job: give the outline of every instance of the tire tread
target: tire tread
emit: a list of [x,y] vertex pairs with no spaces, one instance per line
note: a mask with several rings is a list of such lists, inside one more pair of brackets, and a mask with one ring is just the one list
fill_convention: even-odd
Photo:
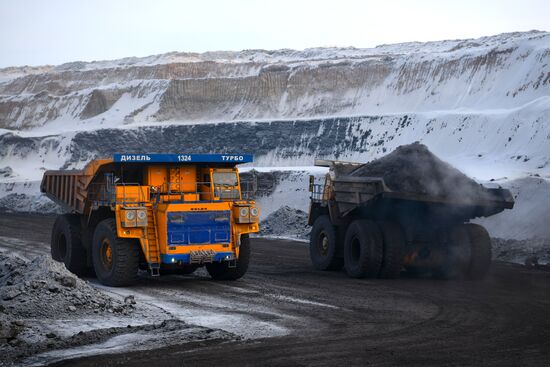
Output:
[[381,278],[393,279],[398,278],[403,267],[403,263],[405,248],[405,236],[400,226],[393,222],[383,221],[378,223],[383,239],[383,256],[379,276]]
[[[99,223],[94,234],[93,245],[93,253],[94,267],[99,280],[105,285],[118,287],[130,285],[136,282],[138,273],[140,249],[135,240],[116,237],[117,231],[116,220],[113,218],[108,218]],[[102,269],[98,257],[99,255],[97,231],[104,229],[111,232],[114,239],[112,244],[113,258],[114,263],[112,273],[106,276],[102,273]]]
[[[374,278],[378,276],[382,262],[383,256],[383,241],[381,232],[376,222],[363,219],[359,219],[351,223],[346,233],[345,245],[345,266],[347,274],[351,277],[358,278]],[[367,255],[363,262],[356,266],[352,265],[350,259],[351,254],[350,245],[351,237],[355,235],[369,241],[368,245],[363,243],[361,251],[367,251]]]
[[[315,221],[312,228],[310,236],[310,247],[309,245],[310,258],[314,267],[318,270],[328,271],[333,270],[341,270],[344,264],[344,259],[338,256],[338,246],[340,246],[338,241],[339,237],[336,229],[332,224],[328,215],[320,215]],[[316,242],[318,238],[318,235],[321,230],[324,230],[329,240],[329,253],[326,258],[322,258],[323,255],[317,253],[318,244]]]

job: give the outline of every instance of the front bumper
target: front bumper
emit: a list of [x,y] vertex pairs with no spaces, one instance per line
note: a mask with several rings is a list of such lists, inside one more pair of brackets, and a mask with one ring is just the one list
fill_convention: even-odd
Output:
[[161,262],[165,264],[202,264],[214,262],[231,261],[236,259],[234,252],[215,252],[212,257],[205,258],[201,261],[197,261],[197,258],[192,259],[192,254],[161,254]]

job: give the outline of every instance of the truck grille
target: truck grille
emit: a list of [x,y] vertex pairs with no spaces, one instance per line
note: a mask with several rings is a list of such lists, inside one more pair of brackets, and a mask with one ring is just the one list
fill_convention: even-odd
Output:
[[168,219],[167,228],[168,234],[168,245],[172,246],[187,245],[216,244],[229,244],[231,239],[230,234],[230,211],[209,211],[207,212],[168,212]]

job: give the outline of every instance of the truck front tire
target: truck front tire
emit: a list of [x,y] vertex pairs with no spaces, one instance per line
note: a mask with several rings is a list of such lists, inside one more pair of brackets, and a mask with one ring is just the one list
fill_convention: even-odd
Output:
[[227,261],[211,263],[206,265],[207,271],[214,280],[236,280],[244,276],[247,271],[249,263],[251,251],[249,235],[247,234],[241,236],[241,242],[239,250],[239,256],[234,267],[229,267],[229,263]]
[[338,257],[338,240],[336,228],[332,224],[328,215],[322,215],[316,219],[313,225],[310,236],[310,258],[315,269],[320,270],[340,270],[343,265],[343,259]]
[[131,285],[137,280],[137,275],[139,266],[140,252],[139,244],[133,239],[126,239],[117,237],[117,228],[115,218],[108,218],[98,223],[94,233],[92,245],[92,256],[94,268],[98,279],[104,285],[117,287]]
[[382,235],[378,226],[375,222],[367,220],[356,220],[351,223],[346,232],[344,247],[344,259],[346,272],[351,277],[358,278],[362,278],[366,277],[371,278],[377,277],[380,271],[383,255],[383,240]]
[[64,263],[66,268],[77,276],[82,276],[89,275],[89,270],[87,266],[87,257],[85,248],[83,246],[81,237],[82,231],[79,216],[74,214],[64,214],[57,217],[53,227],[51,241],[51,255],[54,260]]

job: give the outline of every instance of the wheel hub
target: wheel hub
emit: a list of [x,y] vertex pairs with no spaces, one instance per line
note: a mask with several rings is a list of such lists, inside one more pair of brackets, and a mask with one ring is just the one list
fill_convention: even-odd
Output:
[[325,233],[321,233],[320,238],[319,245],[319,249],[322,255],[327,255],[329,246],[329,240]]
[[112,248],[109,241],[105,238],[102,242],[101,247],[101,260],[104,266],[108,268],[111,268],[112,264]]

